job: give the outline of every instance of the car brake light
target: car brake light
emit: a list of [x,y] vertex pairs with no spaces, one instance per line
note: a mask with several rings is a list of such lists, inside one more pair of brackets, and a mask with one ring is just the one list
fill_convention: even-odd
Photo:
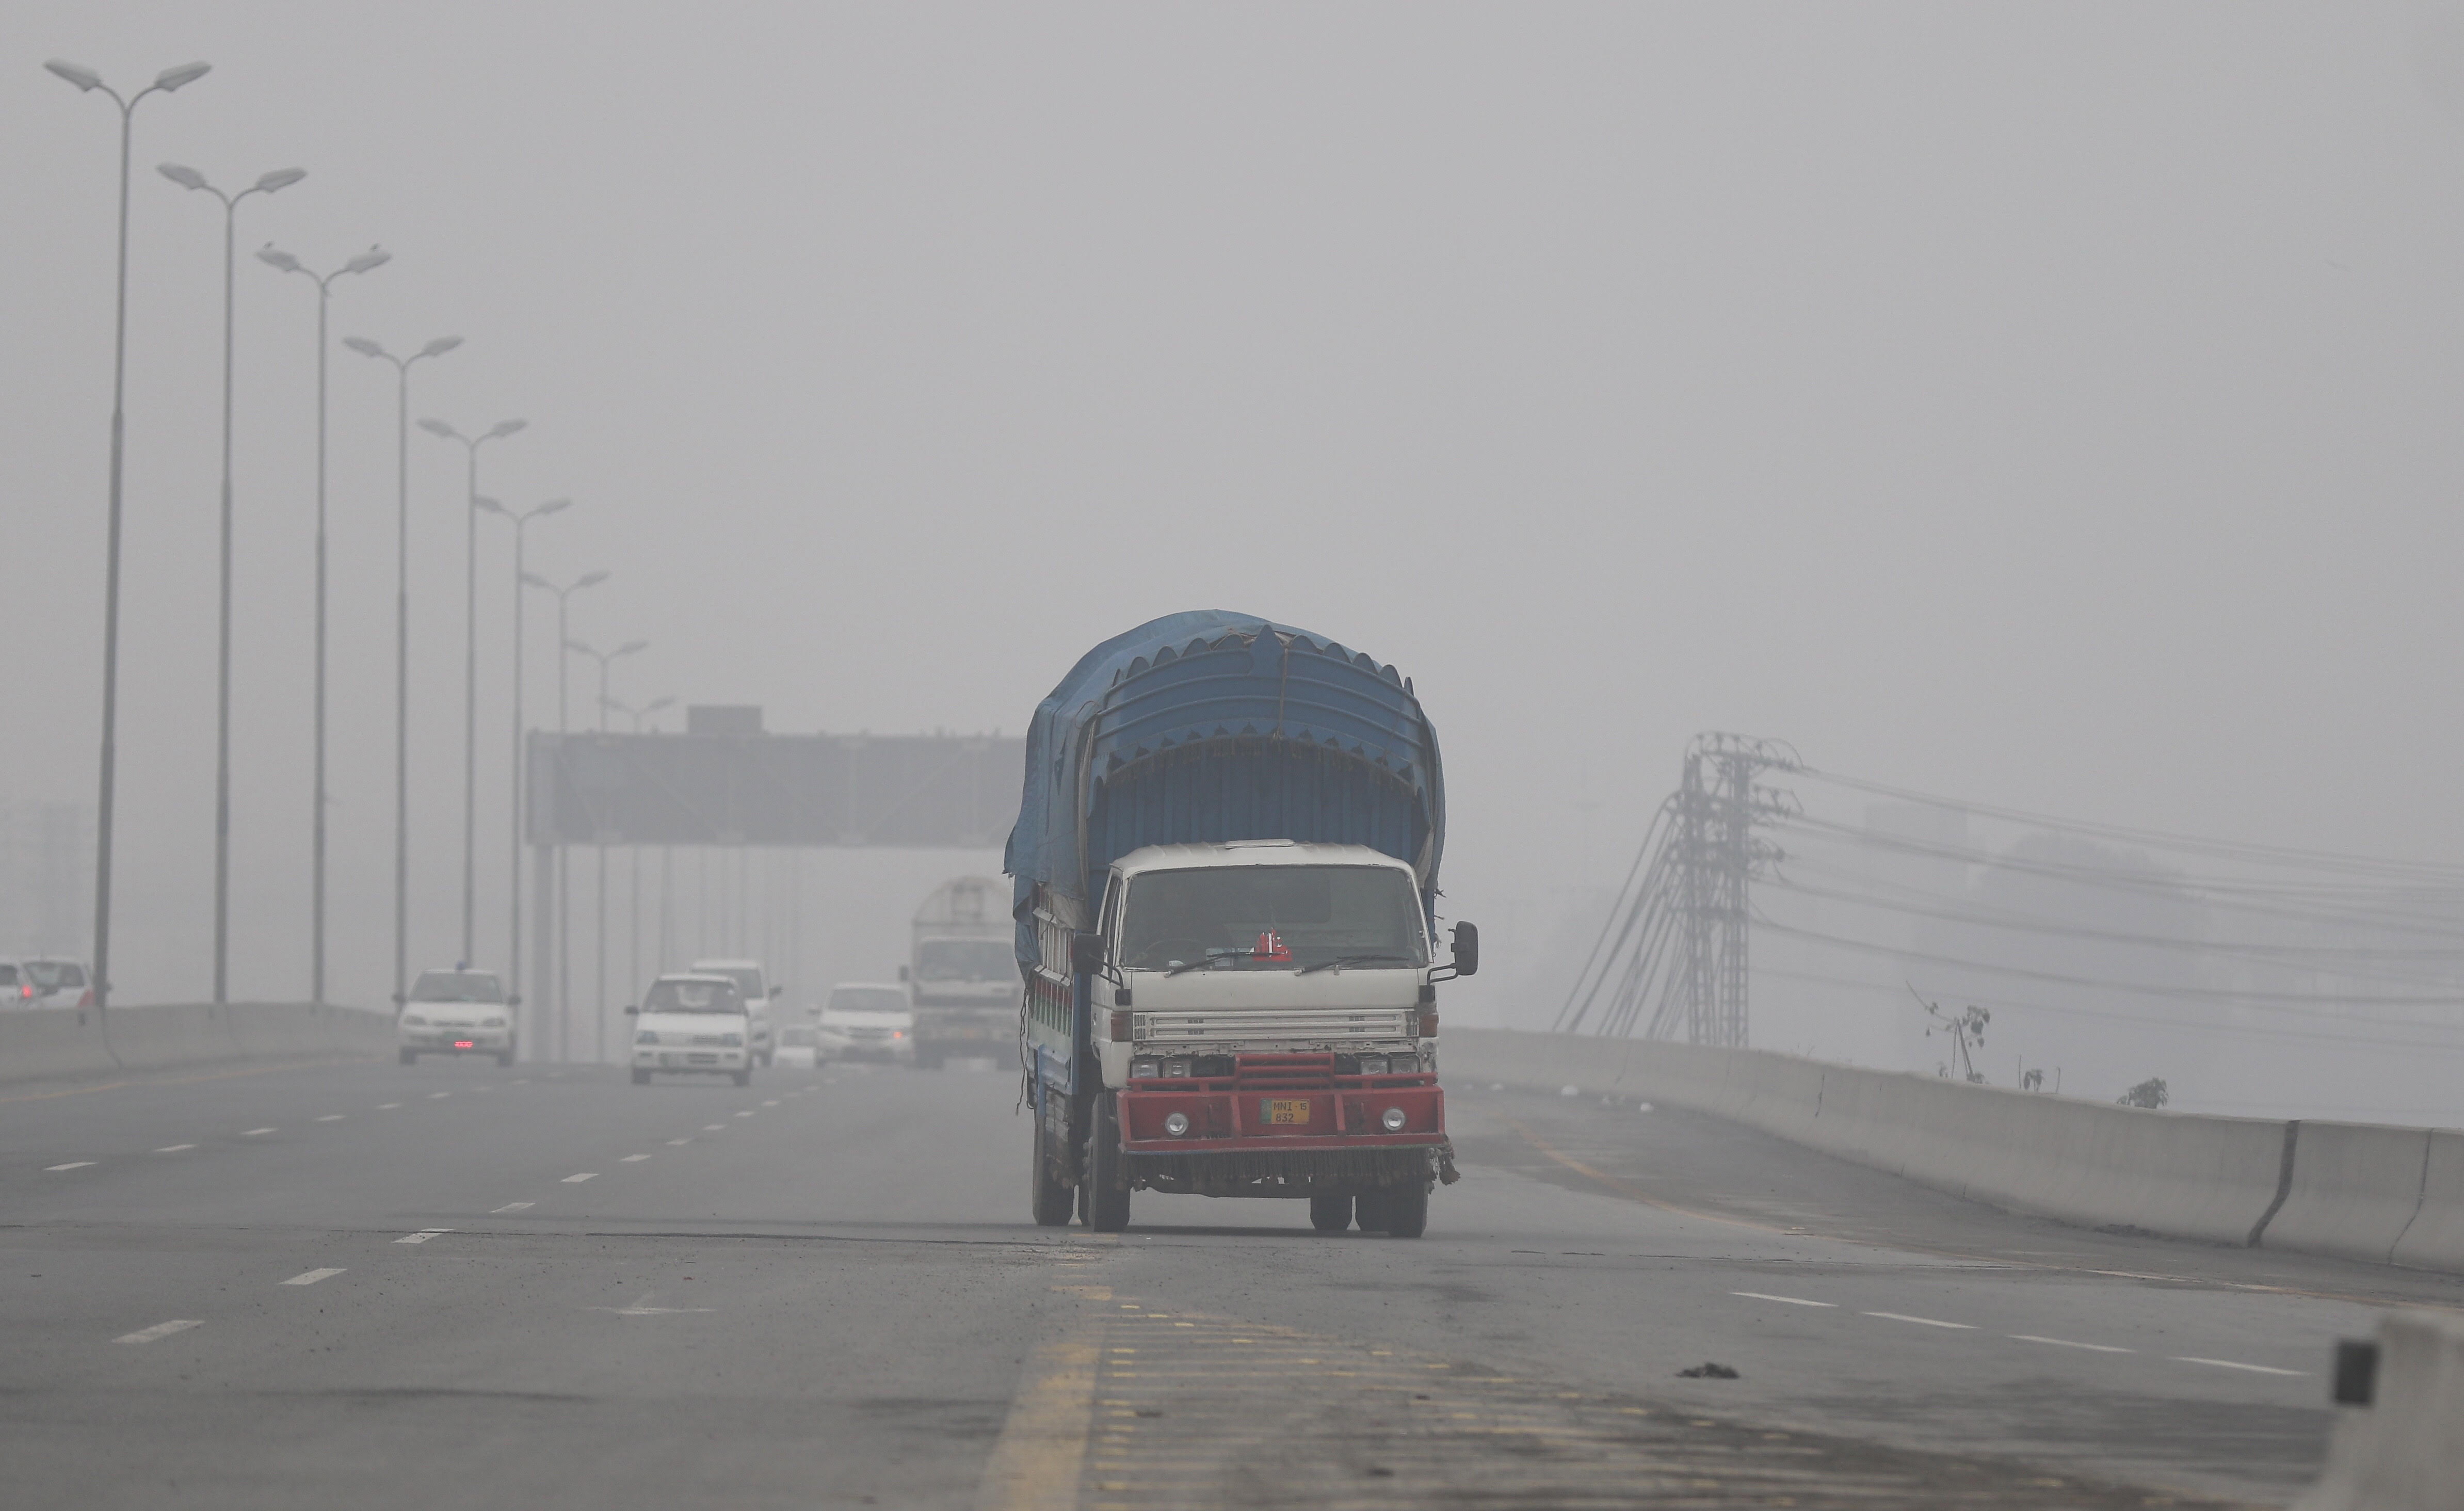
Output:
[[453,1047],[459,1049],[475,1047],[473,1040],[455,1040]]
[[34,994],[31,984],[21,985],[20,992],[21,998],[31,998]]
[[891,1036],[893,1040],[903,1040],[905,1036],[903,1031],[893,1030]]

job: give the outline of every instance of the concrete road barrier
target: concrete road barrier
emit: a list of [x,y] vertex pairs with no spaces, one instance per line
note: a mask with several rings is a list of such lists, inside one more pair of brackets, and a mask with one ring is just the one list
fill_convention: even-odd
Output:
[[45,1010],[0,1013],[0,1084],[232,1062],[381,1055],[393,1049],[395,1029],[391,1016],[338,1006],[297,1003],[231,1003]]
[[2331,1439],[2328,1465],[2319,1483],[2295,1505],[2294,1511],[2464,1511],[2464,1434],[2455,1430],[2464,1419],[2464,1319],[2446,1314],[2409,1311],[2387,1314],[2380,1322],[2373,1362],[2352,1369],[2339,1358],[2337,1419]]
[[1514,1031],[1450,1029],[1440,1061],[1449,1079],[1624,1097],[1711,1113],[1963,1196],[2093,1227],[2129,1229],[2168,1237],[2279,1248],[2464,1272],[2464,1133],[2163,1112],[1816,1062],[1770,1052]]

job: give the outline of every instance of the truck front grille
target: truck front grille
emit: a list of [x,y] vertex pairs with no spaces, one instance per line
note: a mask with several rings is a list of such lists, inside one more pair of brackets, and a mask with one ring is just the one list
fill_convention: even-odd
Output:
[[1163,1012],[1133,1014],[1133,1040],[1156,1046],[1227,1046],[1249,1043],[1350,1042],[1414,1039],[1417,1035],[1417,1012],[1409,1009],[1370,1010]]

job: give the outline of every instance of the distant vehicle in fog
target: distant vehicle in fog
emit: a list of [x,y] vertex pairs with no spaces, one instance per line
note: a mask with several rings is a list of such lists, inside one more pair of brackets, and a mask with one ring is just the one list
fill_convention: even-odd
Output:
[[73,1008],[92,1005],[91,974],[84,962],[59,957],[29,957],[19,963],[26,990],[20,996],[27,1006],[53,1008]]
[[944,883],[928,895],[913,918],[911,964],[901,972],[912,987],[912,1005],[915,1015],[916,1063],[930,1069],[954,1057],[1015,1058],[1023,980],[1016,955],[1007,885],[986,877],[961,877]]
[[752,1037],[747,1042],[761,1065],[769,1066],[775,1054],[776,1040],[769,1004],[785,991],[783,985],[769,982],[762,961],[749,958],[712,958],[693,961],[688,970],[693,974],[725,975],[736,982],[752,1025]]
[[739,1086],[749,1085],[754,1060],[750,1006],[732,975],[690,973],[658,977],[646,994],[642,1004],[626,1006],[625,1015],[635,1019],[631,1078],[633,1085],[649,1084],[654,1073],[726,1074]]
[[816,1043],[817,1027],[809,1023],[786,1025],[778,1029],[774,1058],[778,1064],[792,1068],[814,1068],[818,1062]]
[[424,1054],[494,1055],[499,1065],[511,1065],[518,1047],[517,1030],[513,1023],[511,1010],[519,1000],[506,993],[500,979],[494,973],[461,970],[430,970],[422,972],[407,994],[398,1022],[399,1062],[407,1066]]
[[913,1065],[919,1060],[914,1014],[910,1010],[908,990],[900,984],[851,982],[833,987],[814,1024],[817,1058],[826,1061],[875,1061]]

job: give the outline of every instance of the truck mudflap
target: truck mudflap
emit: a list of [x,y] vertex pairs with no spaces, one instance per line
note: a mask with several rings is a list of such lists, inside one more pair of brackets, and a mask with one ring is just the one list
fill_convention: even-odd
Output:
[[1135,1080],[1117,1093],[1125,1167],[1132,1185],[1176,1193],[1295,1197],[1450,1184],[1459,1179],[1444,1124],[1443,1094],[1433,1073],[1343,1074],[1331,1053],[1232,1056],[1231,1074]]

